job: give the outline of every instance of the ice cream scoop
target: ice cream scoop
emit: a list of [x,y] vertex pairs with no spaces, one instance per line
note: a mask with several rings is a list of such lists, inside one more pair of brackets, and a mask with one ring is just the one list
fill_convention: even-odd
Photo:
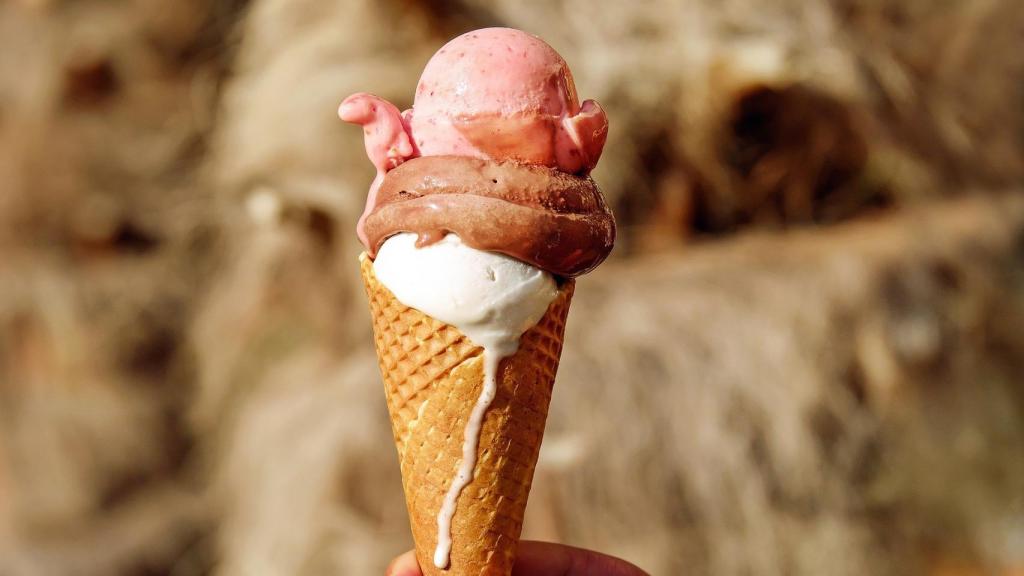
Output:
[[580,105],[572,75],[564,59],[540,38],[512,28],[488,28],[467,33],[452,40],[438,51],[428,63],[417,86],[414,105],[407,116],[414,140],[422,156],[459,155],[499,160],[514,160],[553,167],[568,173],[587,173],[597,164],[607,135],[607,117],[599,105],[589,100]]
[[399,300],[441,321],[455,326],[477,344],[507,353],[514,352],[519,336],[531,327],[541,318],[557,292],[557,285],[550,274],[505,255],[469,248],[456,234],[449,234],[443,240],[424,248],[417,247],[417,235],[405,233],[391,237],[374,260],[374,269],[377,279],[390,288]]
[[549,167],[511,162],[490,162],[471,157],[440,156],[413,159],[388,173],[364,222],[371,257],[388,238],[398,232],[413,232],[419,235],[418,247],[429,245],[450,232],[459,235],[466,244],[478,249],[502,253],[562,277],[574,277],[589,271],[602,262],[612,249],[615,235],[614,219],[596,183],[591,178],[569,175]]

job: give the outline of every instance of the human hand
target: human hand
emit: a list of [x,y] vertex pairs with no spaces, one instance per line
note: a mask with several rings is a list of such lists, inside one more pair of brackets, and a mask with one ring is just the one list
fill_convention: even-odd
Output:
[[[513,571],[513,576],[648,576],[646,572],[623,560],[595,552],[558,544],[532,541],[522,541],[519,546],[517,559]],[[423,576],[413,550],[396,558],[388,567],[385,576]]]

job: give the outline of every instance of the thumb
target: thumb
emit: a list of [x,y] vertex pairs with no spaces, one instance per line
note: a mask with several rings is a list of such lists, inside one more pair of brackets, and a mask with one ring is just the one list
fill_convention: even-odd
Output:
[[[513,570],[513,576],[649,576],[644,571],[626,561],[596,552],[558,544],[530,541],[521,541],[515,566]],[[416,559],[414,551],[410,551],[394,559],[386,571],[384,576],[423,576]]]
[[558,544],[530,541],[520,542],[516,563],[513,570],[513,576],[648,576],[646,572],[626,561],[596,552]]

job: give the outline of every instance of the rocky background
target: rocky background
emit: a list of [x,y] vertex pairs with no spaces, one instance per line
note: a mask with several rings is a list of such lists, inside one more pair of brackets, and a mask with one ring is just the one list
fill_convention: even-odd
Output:
[[570,543],[625,557],[656,575],[1024,575],[1024,46],[1024,14],[1015,0],[635,0],[631,2],[471,0],[8,0],[0,3],[0,576],[310,576],[380,574],[390,557],[412,546],[357,266],[353,228],[372,174],[357,130],[336,120],[335,107],[350,92],[367,89],[407,106],[423,63],[446,39],[474,27],[509,24],[543,36],[571,63],[581,95],[604,103],[613,123],[598,179],[617,212],[622,236],[611,261],[579,283],[524,536]]

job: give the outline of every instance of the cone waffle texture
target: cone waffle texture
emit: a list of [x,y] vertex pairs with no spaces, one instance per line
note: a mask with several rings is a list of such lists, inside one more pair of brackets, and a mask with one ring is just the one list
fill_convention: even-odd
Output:
[[509,575],[512,569],[526,505],[541,442],[562,345],[565,322],[574,288],[572,280],[564,283],[542,319],[522,336],[518,352],[500,363],[496,397],[485,414],[474,477],[458,498],[452,525],[452,547],[448,569],[436,569],[432,559],[437,540],[437,514],[461,461],[465,426],[483,387],[483,350],[455,328],[400,303],[388,289],[377,281],[371,261],[365,254],[359,259],[373,321],[375,342],[398,454],[417,557],[425,575]]

